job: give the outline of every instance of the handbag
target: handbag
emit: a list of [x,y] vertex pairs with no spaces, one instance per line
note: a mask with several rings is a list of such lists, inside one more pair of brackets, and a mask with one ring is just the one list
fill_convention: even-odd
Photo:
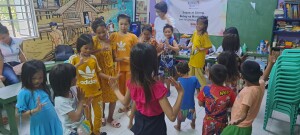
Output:
[[70,59],[68,58],[74,54],[74,51],[72,47],[68,45],[58,45],[55,50],[55,60],[58,61],[64,61]]

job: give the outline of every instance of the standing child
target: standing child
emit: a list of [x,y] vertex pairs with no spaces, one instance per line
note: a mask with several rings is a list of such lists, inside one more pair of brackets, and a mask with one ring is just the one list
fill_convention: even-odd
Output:
[[201,85],[201,90],[206,84],[206,80],[203,74],[203,68],[205,64],[205,57],[206,51],[210,49],[212,46],[212,44],[209,38],[207,31],[208,25],[208,21],[207,17],[203,16],[202,16],[198,18],[196,22],[196,30],[195,30],[191,39],[190,44],[187,48],[192,48],[191,53],[190,59],[189,61],[190,71],[189,75],[194,76],[196,76],[199,81]]
[[[54,92],[55,100],[54,98],[55,104],[55,108],[57,112],[60,117],[60,119],[63,124],[63,128],[64,130],[63,135],[78,135],[80,131],[78,131],[80,125],[84,123],[83,122],[85,118],[83,111],[85,102],[84,97],[84,92],[79,88],[71,87],[75,85],[76,85],[76,69],[73,65],[66,63],[64,64],[60,64],[52,68],[51,72],[50,70],[49,78],[51,86]],[[84,131],[87,132],[91,132],[89,131]]]
[[[138,38],[133,34],[128,32],[128,30],[130,23],[130,17],[124,14],[120,14],[117,18],[119,26],[119,31],[111,34],[110,39],[113,45],[113,50],[115,54],[115,61],[119,63],[117,63],[117,68],[122,75],[119,79],[119,87],[122,94],[125,95],[126,91],[126,81],[130,79],[131,74],[130,73],[130,51],[133,46],[138,42]],[[121,108],[117,111],[121,113],[125,111],[128,111],[129,108],[127,106],[122,109]]]
[[100,132],[102,113],[102,89],[101,89],[99,80],[98,76],[102,77],[101,78],[109,80],[110,79],[114,80],[118,77],[114,77],[103,74],[95,56],[90,54],[91,49],[92,51],[93,43],[91,35],[86,34],[82,34],[77,40],[77,44],[76,49],[79,54],[72,55],[69,59],[70,63],[76,67],[77,77],[77,86],[81,88],[84,92],[85,94],[85,98],[93,98],[92,102],[91,102],[94,112],[94,124],[92,124],[91,115],[91,109],[85,109],[85,113],[87,117],[87,118],[90,122],[93,133],[94,134],[101,134]]
[[220,135],[222,131],[226,126],[228,121],[227,116],[227,109],[231,107],[234,102],[235,98],[235,94],[233,90],[232,90],[228,87],[223,86],[224,83],[227,77],[227,70],[225,66],[218,64],[214,64],[209,70],[209,79],[211,80],[212,84],[211,86],[205,86],[200,92],[198,96],[199,104],[201,106],[205,107],[205,110],[206,114],[203,120],[202,135],[211,135],[213,134]]
[[[95,31],[96,36],[93,37],[94,48],[92,52],[96,57],[100,67],[101,68],[103,73],[110,76],[115,76],[116,74],[114,64],[113,54],[112,47],[111,43],[107,37],[107,28],[105,22],[102,20],[98,19],[93,22],[92,26],[94,33]],[[105,110],[105,103],[109,103],[109,112],[107,120],[107,122],[111,124],[112,127],[118,128],[121,126],[120,123],[113,119],[113,114],[115,109],[117,98],[108,83],[109,80],[105,79],[100,79],[102,92],[103,102],[103,114],[102,123],[104,127],[106,123],[105,114],[104,115]]]
[[164,35],[166,39],[167,40],[163,41],[164,45],[164,49],[158,54],[161,58],[160,63],[159,71],[167,85],[168,92],[167,96],[170,96],[171,92],[170,91],[170,82],[167,78],[171,76],[174,77],[176,76],[175,65],[175,59],[174,55],[178,53],[179,51],[179,47],[176,41],[173,36],[173,28],[171,25],[167,24],[163,29]]
[[172,78],[171,81],[174,85],[178,92],[178,96],[174,106],[172,108],[166,96],[167,90],[164,85],[164,84],[154,78],[158,75],[157,56],[156,50],[153,46],[146,44],[139,43],[132,48],[130,55],[130,69],[132,74],[131,79],[127,81],[127,86],[129,90],[126,92],[125,96],[119,91],[118,85],[116,81],[110,81],[112,87],[116,95],[123,105],[128,106],[131,100],[131,98],[136,105],[137,112],[136,110],[135,115],[135,122],[131,130],[136,135],[166,135],[167,133],[166,125],[165,120],[165,113],[169,120],[174,122],[180,109],[181,104],[183,95],[183,89],[179,83]]
[[19,92],[17,96],[16,112],[20,115],[24,117],[29,116],[30,118],[30,135],[62,135],[63,133],[62,125],[51,101],[50,91],[46,85],[47,80],[46,73],[46,69],[44,63],[41,61],[36,60],[32,60],[24,63],[22,67],[22,74],[21,78],[23,87]]
[[229,126],[228,126],[223,130],[222,135],[251,135],[252,131],[252,124],[258,113],[264,95],[265,87],[265,81],[266,81],[275,62],[275,58],[273,56],[269,56],[268,65],[266,69],[263,74],[258,63],[254,61],[246,61],[242,63],[241,67],[241,71],[242,77],[245,81],[245,83],[244,87],[238,95],[233,105],[231,115],[231,121],[229,122]]
[[158,42],[154,39],[156,38],[152,38],[152,26],[148,24],[144,25],[142,28],[142,32],[139,38],[139,43],[147,43],[154,46],[156,48],[157,52],[160,52],[161,51],[163,47],[162,48],[162,44],[158,44]]
[[184,62],[181,62],[176,65],[177,72],[179,75],[178,81],[182,86],[184,90],[184,94],[183,99],[181,106],[181,112],[180,110],[177,119],[177,125],[174,126],[176,130],[180,131],[181,129],[181,122],[184,122],[187,117],[188,119],[192,120],[191,126],[193,130],[194,128],[195,130],[196,111],[195,113],[195,102],[194,98],[195,90],[200,88],[200,84],[198,80],[195,76],[190,76],[188,75],[189,69],[188,63]]

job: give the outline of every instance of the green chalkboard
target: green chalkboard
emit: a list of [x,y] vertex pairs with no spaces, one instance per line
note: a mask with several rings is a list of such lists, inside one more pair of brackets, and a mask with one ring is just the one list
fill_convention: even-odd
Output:
[[[232,26],[237,27],[240,36],[241,44],[246,43],[250,51],[255,51],[257,46],[262,39],[271,41],[274,16],[274,11],[277,5],[277,0],[228,0],[227,11],[227,20],[226,27],[230,27]],[[211,39],[214,45],[217,46],[221,45],[222,40],[223,38],[219,36],[210,36]],[[250,2],[252,2],[256,3],[256,9],[254,10],[251,6]]]

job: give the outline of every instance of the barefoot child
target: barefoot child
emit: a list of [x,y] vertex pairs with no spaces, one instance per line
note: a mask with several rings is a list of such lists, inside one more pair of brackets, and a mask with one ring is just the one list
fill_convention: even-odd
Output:
[[177,119],[177,125],[174,126],[176,130],[180,131],[181,129],[181,122],[184,122],[186,118],[192,120],[192,123],[190,124],[192,129],[195,129],[195,122],[196,118],[195,107],[195,103],[194,96],[196,89],[198,89],[200,88],[200,84],[198,80],[195,76],[190,76],[188,75],[189,69],[188,63],[184,62],[181,62],[176,65],[176,69],[179,76],[178,81],[182,86],[184,90],[184,94],[181,106],[181,110],[179,112]]
[[[130,55],[130,51],[133,46],[138,42],[138,38],[133,34],[128,32],[128,30],[130,23],[130,17],[124,14],[120,14],[117,18],[119,26],[119,31],[111,34],[110,37],[110,42],[111,40],[113,46],[112,48],[114,52],[115,56],[115,61],[118,62],[117,65],[117,69],[122,75],[119,79],[119,87],[122,94],[125,95],[127,89],[126,86],[126,81],[130,79],[131,74],[130,73],[130,58],[129,60]],[[123,113],[121,112],[128,111],[129,107],[127,106],[119,109],[118,112]]]
[[211,135],[213,134],[220,135],[222,131],[226,126],[228,121],[227,116],[227,109],[231,107],[235,99],[235,94],[233,90],[232,90],[228,87],[223,86],[224,83],[227,77],[227,70],[225,66],[218,64],[214,64],[209,70],[209,79],[211,80],[212,84],[211,86],[204,86],[203,90],[201,90],[198,96],[199,104],[199,106],[201,106],[205,107],[205,110],[206,114],[203,120],[202,135]]

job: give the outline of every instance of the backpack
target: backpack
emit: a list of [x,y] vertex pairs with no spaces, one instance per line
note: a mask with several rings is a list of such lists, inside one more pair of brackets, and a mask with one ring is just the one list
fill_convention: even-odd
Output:
[[74,54],[74,51],[72,47],[68,45],[58,45],[55,50],[55,61],[64,61],[70,59],[68,58]]

